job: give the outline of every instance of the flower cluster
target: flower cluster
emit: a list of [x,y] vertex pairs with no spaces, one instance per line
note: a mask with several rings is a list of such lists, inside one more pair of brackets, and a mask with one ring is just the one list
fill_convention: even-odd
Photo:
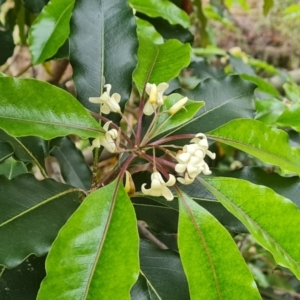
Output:
[[184,175],[184,177],[177,178],[178,181],[183,184],[191,184],[197,176],[201,173],[207,175],[212,174],[207,164],[204,159],[207,154],[211,159],[215,159],[215,154],[208,150],[208,142],[206,136],[202,133],[198,133],[191,141],[192,144],[186,145],[183,148],[183,150],[178,152],[176,156],[178,163],[175,167],[175,171]]

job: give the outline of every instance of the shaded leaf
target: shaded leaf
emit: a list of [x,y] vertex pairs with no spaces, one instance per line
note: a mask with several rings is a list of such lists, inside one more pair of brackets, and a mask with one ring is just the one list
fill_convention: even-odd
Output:
[[33,64],[38,64],[53,56],[64,43],[69,35],[69,23],[71,16],[72,11],[74,4],[74,0],[51,0],[44,8],[41,13],[38,17],[34,22],[30,28],[29,35],[29,48],[32,58]]
[[3,29],[0,22],[0,43],[1,47],[0,56],[0,65],[4,64],[7,60],[8,58],[12,56],[13,52],[15,47],[13,38],[13,34],[12,32],[8,30],[4,30],[4,27]]
[[159,300],[158,296],[156,295],[151,287],[148,283],[145,277],[141,274],[140,274],[138,279],[137,281],[132,288],[130,293],[131,297],[132,300]]
[[189,44],[183,44],[176,40],[169,40],[161,45],[156,45],[147,38],[139,37],[139,41],[140,43],[138,53],[138,65],[133,75],[135,83],[140,93],[143,89],[147,82],[157,84],[169,81],[177,76],[182,68],[187,66],[190,62],[191,48]]
[[0,77],[0,127],[9,134],[16,137],[32,135],[41,137],[45,139],[50,139],[59,136],[64,136],[70,134],[75,134],[83,138],[94,137],[101,137],[103,129],[77,101],[75,98],[65,91],[45,82],[34,80],[36,79],[17,79],[9,77]]
[[182,262],[188,281],[191,299],[261,299],[252,275],[238,249],[234,241],[222,225],[208,212],[189,198],[186,194],[179,192],[178,197],[180,198],[179,205],[180,209],[178,233],[178,243]]
[[4,175],[10,180],[15,177],[21,174],[27,173],[27,169],[24,163],[19,161],[17,161],[10,157],[11,158],[9,158],[0,164],[0,175]]
[[32,255],[25,260],[22,264],[15,268],[2,270],[0,269],[0,290],[1,300],[35,300],[42,280],[46,276],[45,267],[45,256],[41,257],[37,257]]
[[232,76],[228,76],[218,79],[208,78],[204,80],[191,91],[181,90],[176,91],[186,96],[191,99],[204,101],[205,105],[193,119],[187,124],[178,130],[176,130],[176,134],[187,133],[193,133],[206,132],[224,124],[231,120],[243,117],[244,118],[254,118],[254,108],[252,102],[253,94],[255,87],[255,85],[249,82],[242,80],[237,74]]
[[99,105],[95,105],[88,101],[89,97],[97,97],[102,93],[102,89],[105,83],[112,85],[112,93],[116,92],[120,94],[122,98],[122,105],[129,98],[132,86],[132,74],[137,62],[135,54],[137,50],[136,24],[132,9],[126,1],[113,0],[109,1],[99,0],[80,0],[76,1],[71,20],[70,49],[70,59],[73,69],[73,78],[79,101],[86,107],[92,111],[99,112]]
[[35,14],[40,13],[45,5],[50,1],[48,0],[23,0],[22,2],[26,8],[30,11]]
[[0,162],[4,161],[5,160],[12,155],[13,155],[14,152],[12,146],[8,143],[1,141],[0,142]]
[[38,166],[41,171],[45,174],[45,164],[44,162],[45,158],[48,154],[48,149],[47,145],[45,141],[38,137],[25,137],[15,138],[9,135],[2,130],[0,130],[0,139],[7,142],[13,146],[14,152],[14,156],[19,160],[26,162],[32,162]]
[[292,127],[295,130],[299,132],[300,132],[300,104],[295,104],[285,110],[279,117],[276,122],[279,125],[284,126],[288,126]]
[[81,151],[77,149],[73,142],[67,137],[64,137],[61,141],[61,143],[51,151],[51,154],[55,156],[59,163],[62,175],[66,183],[71,185],[82,189],[87,191],[90,188],[92,180],[92,173],[90,168],[85,161]]
[[[60,298],[69,299],[130,299],[129,294],[131,288],[137,279],[139,270],[138,253],[138,235],[135,214],[127,194],[122,186],[117,187],[117,178],[114,182],[90,194],[61,230],[48,255],[46,263],[47,276],[42,283],[37,299],[56,299]],[[123,278],[117,281],[116,278]]]
[[147,38],[151,40],[153,43],[158,44],[162,44],[164,41],[161,35],[157,32],[152,24],[145,20],[138,18],[136,18],[137,26],[137,32],[139,36],[147,36]]
[[259,121],[246,119],[242,119],[238,120],[234,120],[208,133],[207,136],[212,139],[226,144],[246,152],[256,157],[266,163],[280,167],[282,170],[296,173],[300,176],[300,149],[291,147],[289,145],[289,141],[288,134],[284,131],[272,128]]
[[129,0],[130,4],[138,11],[151,17],[161,17],[163,18],[172,24],[179,24],[185,28],[189,26],[190,22],[189,17],[186,12],[182,10],[177,6],[171,2],[165,0],[161,1],[151,0]]
[[203,185],[233,214],[243,222],[253,236],[261,245],[272,253],[277,263],[288,268],[295,274],[298,279],[300,278],[300,251],[299,238],[300,232],[300,212],[297,206],[288,199],[277,194],[272,190],[266,187],[250,183],[244,180],[238,179],[218,177],[206,177],[199,180]]
[[208,78],[213,78],[217,79],[222,77],[226,75],[225,74],[223,70],[219,68],[213,66],[207,63],[206,61],[202,60],[200,61],[194,61],[189,65],[188,69],[192,71],[194,75],[195,75],[201,79],[202,80]]
[[242,59],[242,58],[231,55],[229,55],[230,63],[232,66],[234,71],[240,74],[252,76],[255,76],[256,74],[252,67],[245,63]]
[[33,253],[39,256],[43,255],[48,252],[51,244],[62,226],[79,205],[79,190],[64,184],[59,183],[49,179],[41,181],[36,180],[33,174],[24,174],[9,180],[4,176],[0,176],[0,205],[1,209],[0,222],[0,239],[7,242],[0,244],[0,264],[10,268],[17,266],[28,256]]

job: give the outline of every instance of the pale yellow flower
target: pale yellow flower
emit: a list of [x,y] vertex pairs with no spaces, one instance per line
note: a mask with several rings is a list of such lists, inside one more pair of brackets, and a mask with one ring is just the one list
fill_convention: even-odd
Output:
[[188,100],[188,99],[189,98],[185,97],[183,98],[178,101],[169,109],[169,113],[173,115],[173,114],[177,113],[180,109],[184,108],[184,106]]

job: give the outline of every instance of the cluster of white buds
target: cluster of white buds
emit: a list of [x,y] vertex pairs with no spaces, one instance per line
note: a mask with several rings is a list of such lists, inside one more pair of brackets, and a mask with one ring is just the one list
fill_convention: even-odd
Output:
[[109,126],[112,121],[108,121],[103,127],[103,129],[106,131],[105,136],[98,138],[94,139],[92,143],[92,149],[95,148],[100,148],[101,145],[108,151],[112,153],[113,153],[117,152],[117,148],[116,144],[114,140],[116,140],[118,136],[118,133],[116,129],[114,129],[108,130]]
[[172,193],[169,189],[168,186],[173,186],[176,182],[176,181],[175,177],[171,174],[169,174],[169,178],[167,182],[164,181],[161,175],[158,171],[154,170],[154,171],[151,176],[151,188],[147,189],[145,187],[146,184],[143,184],[141,188],[143,194],[148,195],[155,196],[157,197],[162,196],[166,198],[169,201],[173,200],[174,197]]
[[183,150],[178,152],[176,156],[178,163],[175,167],[175,172],[183,174],[183,178],[180,177],[176,179],[183,184],[191,184],[197,176],[201,173],[207,175],[212,174],[207,164],[204,159],[207,154],[211,159],[215,159],[215,154],[208,150],[208,144],[207,137],[202,133],[198,133],[191,141],[192,144],[186,145],[183,148]]

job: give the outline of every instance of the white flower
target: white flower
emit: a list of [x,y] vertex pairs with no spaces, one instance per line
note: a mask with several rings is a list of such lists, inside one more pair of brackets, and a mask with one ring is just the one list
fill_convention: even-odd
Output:
[[169,113],[172,115],[176,113],[181,109],[185,107],[184,106],[188,100],[188,99],[189,98],[185,97],[183,98],[178,101],[169,109]]
[[104,130],[106,131],[105,136],[98,138],[94,139],[92,143],[92,149],[95,148],[100,148],[101,145],[108,151],[112,153],[118,152],[117,151],[117,149],[116,144],[114,140],[116,140],[118,136],[118,133],[116,129],[114,129],[108,130],[111,121],[108,121],[103,127]]
[[121,97],[118,93],[114,93],[114,94],[110,96],[111,86],[110,84],[107,84],[103,86],[106,88],[106,92],[105,92],[99,97],[90,97],[89,100],[90,102],[95,103],[99,103],[101,106],[101,112],[105,114],[110,114],[108,113],[113,112],[120,113],[121,111],[119,104]]
[[172,186],[175,184],[176,180],[174,176],[170,174],[169,175],[169,179],[166,183],[163,179],[161,175],[158,171],[154,171],[151,176],[151,188],[147,189],[145,187],[146,184],[143,184],[141,188],[142,192],[146,195],[157,196],[162,196],[166,198],[169,201],[173,200],[174,197],[172,193],[167,187],[168,186]]
[[161,83],[157,86],[154,84],[147,83],[146,88],[146,92],[149,96],[149,98],[145,105],[143,110],[144,114],[149,116],[153,114],[157,108],[163,105],[164,101],[163,94],[165,91],[169,86],[168,84],[163,82],[164,83]]
[[177,180],[183,184],[191,184],[197,176],[201,173],[207,175],[212,174],[207,164],[204,160],[206,153],[210,158],[215,159],[215,154],[208,150],[208,143],[207,139],[205,135],[200,133],[190,141],[194,144],[185,145],[182,151],[177,151],[176,158],[178,162],[175,167],[175,172],[184,174],[184,178],[177,178]]

